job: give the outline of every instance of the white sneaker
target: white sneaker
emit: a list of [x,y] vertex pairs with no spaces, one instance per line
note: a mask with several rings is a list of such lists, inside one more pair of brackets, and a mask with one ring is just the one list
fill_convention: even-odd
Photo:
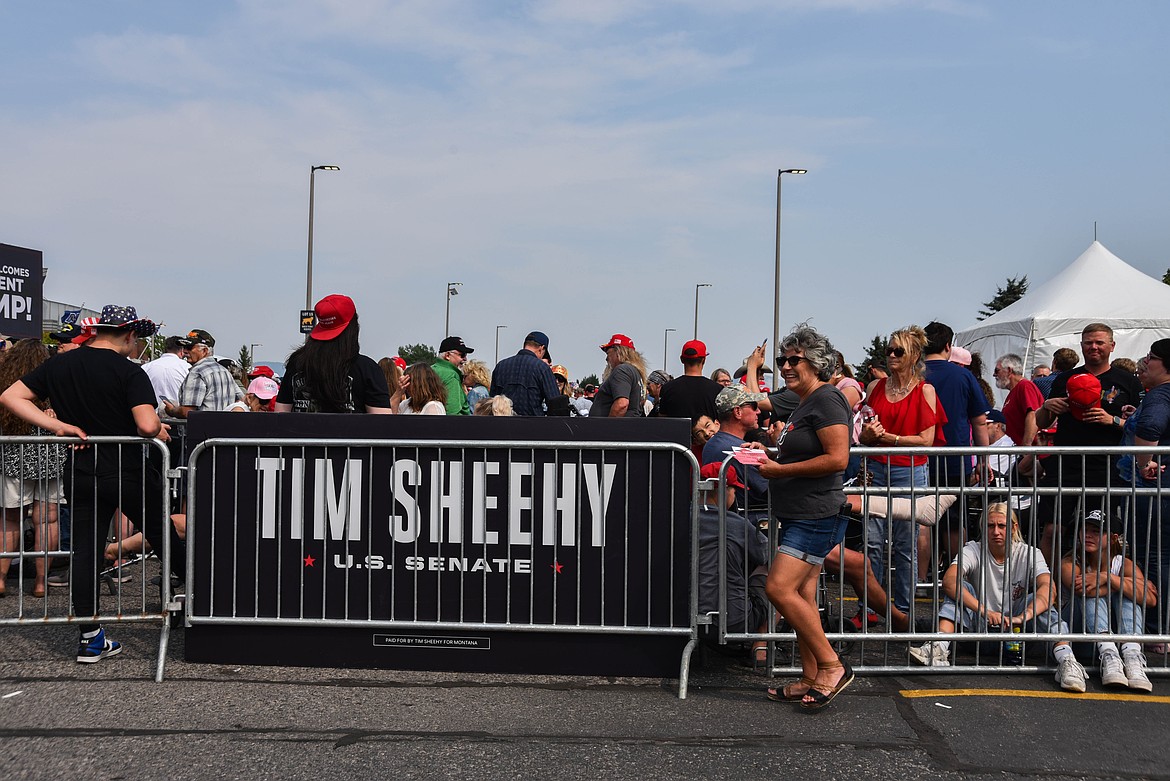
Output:
[[1058,664],[1058,668],[1055,675],[1055,679],[1064,690],[1081,693],[1086,692],[1087,674],[1085,669],[1074,656],[1070,655]]
[[926,666],[930,666],[949,667],[949,650],[943,647],[938,642],[928,641],[920,647],[911,646],[909,649],[910,656],[920,663]]
[[1139,651],[1129,651],[1123,654],[1124,675],[1127,680],[1128,688],[1148,692],[1152,691],[1152,684],[1145,671],[1145,658],[1143,653]]
[[1123,669],[1122,660],[1118,652],[1100,654],[1100,665],[1102,684],[1106,686],[1128,686],[1129,682],[1127,674]]

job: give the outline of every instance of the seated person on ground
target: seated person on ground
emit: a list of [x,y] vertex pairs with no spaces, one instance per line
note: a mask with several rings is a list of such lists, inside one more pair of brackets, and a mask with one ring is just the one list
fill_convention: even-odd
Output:
[[[735,511],[736,488],[744,488],[735,466],[729,465],[726,472],[727,492],[721,498],[717,489],[702,494],[699,512],[698,603],[700,614],[719,612],[719,508],[721,500],[726,509],[724,535],[726,546],[727,632],[732,633],[766,631],[769,603],[764,590],[770,558],[768,538]],[[720,463],[712,463],[701,467],[701,479],[717,479]]]
[[[1121,634],[1141,634],[1144,629],[1144,609],[1158,604],[1155,586],[1146,580],[1140,568],[1123,553],[1124,546],[1119,535],[1110,533],[1110,526],[1102,510],[1093,510],[1087,514],[1079,526],[1072,550],[1061,560],[1062,615],[1074,631],[1103,634],[1115,631]],[[1119,652],[1116,642],[1104,641],[1096,643],[1103,685],[1120,686],[1151,692],[1152,685],[1145,671],[1145,657],[1139,642],[1124,642]],[[1116,518],[1112,520],[1112,528],[1120,529],[1123,523]]]
[[[984,518],[983,540],[967,542],[943,576],[942,587],[946,597],[939,611],[939,631],[946,634],[961,630],[975,632],[1011,632],[1014,626],[1061,634],[1069,630],[1054,606],[1054,586],[1050,572],[1041,551],[1023,541],[1015,511],[1004,502],[988,505]],[[1058,664],[1056,679],[1064,690],[1085,692],[1086,672],[1076,659],[1068,640],[1058,640],[1052,650]],[[914,659],[927,666],[948,666],[950,642],[946,641],[929,641],[920,647],[911,646],[909,652]]]

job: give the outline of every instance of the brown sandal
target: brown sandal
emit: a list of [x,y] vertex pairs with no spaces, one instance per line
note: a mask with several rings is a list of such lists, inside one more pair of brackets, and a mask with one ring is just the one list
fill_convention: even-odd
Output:
[[[801,702],[806,694],[811,691],[815,681],[806,677],[802,677],[799,681],[784,685],[781,689],[769,688],[767,691],[767,699],[778,702]],[[790,687],[799,685],[804,684],[809,688],[799,694],[790,693]]]
[[813,711],[821,709],[828,705],[836,696],[854,681],[855,675],[849,663],[840,659],[836,664],[825,665],[822,669],[835,669],[839,667],[843,668],[843,675],[835,685],[827,689],[813,686],[806,692],[805,697],[809,698],[807,702],[802,699],[801,705],[802,709]]

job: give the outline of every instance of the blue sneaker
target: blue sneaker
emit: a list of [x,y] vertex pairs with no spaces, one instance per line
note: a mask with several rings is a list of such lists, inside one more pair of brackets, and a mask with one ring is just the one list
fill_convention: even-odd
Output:
[[118,642],[107,639],[104,633],[104,629],[99,628],[94,636],[87,638],[83,636],[80,641],[76,661],[80,663],[96,663],[107,657],[119,654],[122,650],[122,645]]

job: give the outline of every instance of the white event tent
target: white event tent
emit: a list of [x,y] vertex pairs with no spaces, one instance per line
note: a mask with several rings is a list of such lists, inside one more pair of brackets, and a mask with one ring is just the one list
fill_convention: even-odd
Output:
[[1093,322],[1102,322],[1113,328],[1116,345],[1113,356],[1137,359],[1147,354],[1150,344],[1157,339],[1170,337],[1170,287],[1124,262],[1095,240],[1087,250],[1070,265],[1047,282],[1004,309],[956,334],[953,343],[982,354],[987,379],[995,387],[991,376],[997,357],[1013,352],[1023,357],[1027,377],[1035,365],[1050,363],[1053,351],[1065,346],[1078,352],[1082,327]]

